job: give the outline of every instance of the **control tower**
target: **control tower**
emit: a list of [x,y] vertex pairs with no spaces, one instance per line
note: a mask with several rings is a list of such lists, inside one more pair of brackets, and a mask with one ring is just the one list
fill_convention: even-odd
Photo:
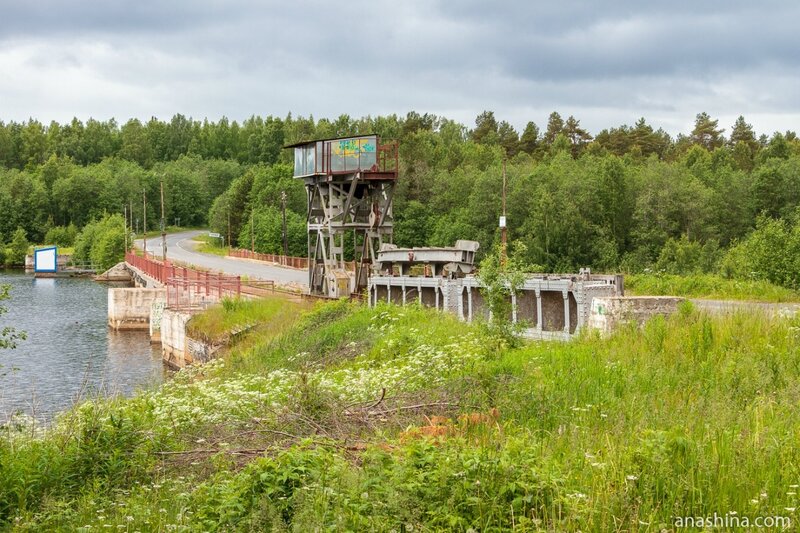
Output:
[[[398,174],[398,143],[381,145],[379,136],[372,134],[344,138],[322,139],[297,143],[285,147],[294,149],[294,178],[303,180],[307,189],[308,267],[310,294],[335,298],[344,297],[366,288],[370,270],[383,243],[391,243],[393,228],[392,201]],[[346,268],[346,254],[354,260],[355,272],[351,273]]]

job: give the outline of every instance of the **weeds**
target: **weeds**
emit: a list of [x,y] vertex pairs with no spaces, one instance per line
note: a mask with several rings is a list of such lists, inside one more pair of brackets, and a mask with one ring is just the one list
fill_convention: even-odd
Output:
[[800,295],[797,291],[776,285],[767,281],[730,279],[711,274],[673,275],[659,273],[657,274],[631,274],[625,276],[625,286],[626,292],[632,295],[657,295],[680,296],[694,298],[745,300],[767,302],[800,302]]
[[282,334],[263,324],[233,348],[226,359],[179,371],[171,382],[131,399],[87,402],[43,432],[21,422],[0,436],[0,520],[21,530],[61,529],[178,530],[367,530],[374,531],[481,530],[553,531],[672,530],[676,516],[734,512],[750,515],[796,515],[800,478],[800,413],[800,322],[750,313],[712,317],[685,306],[674,316],[652,320],[643,329],[625,328],[606,340],[588,334],[571,343],[532,343],[515,347],[483,330],[428,309],[385,306],[370,309],[344,301],[317,307],[295,322],[270,302],[257,312],[246,303],[234,302],[215,311],[218,322],[238,323],[250,313],[261,312]]

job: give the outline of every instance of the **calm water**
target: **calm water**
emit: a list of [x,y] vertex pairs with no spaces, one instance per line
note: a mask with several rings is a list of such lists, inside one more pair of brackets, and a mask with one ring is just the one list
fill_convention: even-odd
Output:
[[0,271],[0,284],[11,284],[10,299],[0,303],[8,309],[8,313],[0,317],[0,327],[11,326],[27,332],[27,340],[19,341],[16,350],[0,350],[0,422],[9,415],[21,411],[45,419],[70,406],[79,398],[99,393],[129,395],[139,388],[161,382],[164,375],[159,347],[150,345],[148,332],[113,332],[107,328],[107,286],[88,279],[36,279],[20,272]]

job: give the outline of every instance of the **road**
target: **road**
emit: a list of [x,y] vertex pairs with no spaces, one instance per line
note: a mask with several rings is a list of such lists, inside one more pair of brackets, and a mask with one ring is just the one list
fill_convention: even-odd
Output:
[[[199,243],[192,239],[196,236],[207,232],[199,230],[194,230],[166,235],[168,259],[199,267],[203,269],[217,271],[232,275],[247,276],[252,279],[273,280],[279,285],[308,287],[308,273],[304,270],[286,268],[252,260],[233,258],[198,252],[194,249]],[[161,237],[155,237],[147,239],[147,251],[157,258],[161,258]],[[143,240],[137,240],[135,244],[139,249],[143,249]]]
[[800,313],[800,304],[794,303],[776,303],[730,300],[690,299],[696,308],[717,314],[721,313],[737,311],[743,311],[762,312],[782,316],[792,317]]

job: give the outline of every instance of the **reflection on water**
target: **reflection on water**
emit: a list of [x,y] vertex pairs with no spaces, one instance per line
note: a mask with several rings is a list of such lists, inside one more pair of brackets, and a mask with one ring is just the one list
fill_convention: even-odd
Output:
[[0,284],[11,284],[11,299],[0,304],[8,308],[8,313],[0,318],[0,327],[10,326],[26,331],[29,338],[19,342],[16,350],[0,350],[0,422],[18,410],[42,418],[49,418],[53,413],[67,408],[80,398],[99,393],[131,395],[136,389],[160,382],[164,378],[159,346],[151,346],[147,332],[113,332],[107,328],[107,286],[85,279],[35,279],[20,272],[0,271]]

